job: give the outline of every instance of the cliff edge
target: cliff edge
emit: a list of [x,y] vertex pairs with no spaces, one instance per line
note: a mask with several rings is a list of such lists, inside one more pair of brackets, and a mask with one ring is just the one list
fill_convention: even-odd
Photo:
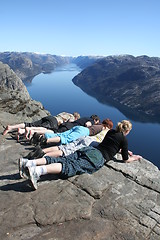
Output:
[[[18,143],[11,135],[3,136],[1,133],[0,138],[1,168],[0,185],[0,235],[2,240],[39,240],[43,239],[48,240],[54,239],[61,240],[68,240],[72,239],[81,240],[94,240],[111,239],[124,240],[160,240],[160,173],[157,167],[148,161],[144,159],[140,161],[126,164],[121,161],[120,155],[116,155],[118,160],[111,160],[102,168],[97,172],[91,175],[87,174],[73,177],[66,180],[59,179],[52,176],[45,176],[39,183],[39,187],[36,191],[32,191],[26,180],[20,179],[18,171],[18,160],[21,156],[25,156],[33,147],[24,142]],[[2,133],[5,126],[11,123],[17,123],[21,121],[37,119],[48,114],[41,104],[34,101],[26,94],[21,94],[18,89],[19,83],[16,89],[11,89],[6,86],[0,89],[0,132]],[[21,93],[26,91],[25,87],[22,85]],[[13,75],[10,80],[16,77],[12,71]],[[1,65],[9,70],[7,65]],[[4,76],[3,81],[7,80]]]

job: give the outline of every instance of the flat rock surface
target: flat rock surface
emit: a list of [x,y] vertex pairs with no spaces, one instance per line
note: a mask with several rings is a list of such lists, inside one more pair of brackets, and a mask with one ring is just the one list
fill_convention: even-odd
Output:
[[[110,161],[102,168],[97,172],[91,175],[85,174],[64,180],[51,176],[46,176],[40,179],[37,191],[33,191],[26,180],[20,178],[18,170],[18,159],[22,156],[24,156],[34,147],[25,142],[18,143],[10,134],[4,136],[0,134],[0,156],[1,164],[0,187],[0,235],[2,240],[45,240],[68,240],[72,239],[79,240],[110,240],[114,239],[121,240],[147,240],[160,240],[160,173],[157,167],[148,161],[144,159],[140,161],[126,164],[120,161]],[[19,121],[14,114],[1,113],[0,130],[2,134],[5,125],[9,122]],[[121,156],[117,156],[119,160]]]

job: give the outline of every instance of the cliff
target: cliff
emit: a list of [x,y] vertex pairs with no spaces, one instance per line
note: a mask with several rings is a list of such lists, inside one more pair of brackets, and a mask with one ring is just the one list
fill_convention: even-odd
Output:
[[139,117],[145,121],[149,119],[159,122],[160,116],[159,110],[160,108],[160,58],[154,58],[143,56],[136,57],[129,55],[122,56],[109,56],[105,58],[98,61],[89,67],[85,69],[73,79],[74,84],[78,86],[84,91],[89,94],[95,97],[99,101],[103,103],[109,103],[118,108],[127,116],[128,114],[131,119],[135,119]]
[[18,77],[20,77],[23,81],[27,81],[31,82],[33,78],[37,75],[41,73],[47,73],[51,72],[57,67],[66,64],[70,62],[72,58],[70,57],[65,57],[48,54],[41,54],[25,52],[1,52],[0,55],[0,62],[1,60],[4,64],[8,64],[11,67]]
[[[102,168],[97,172],[91,175],[85,174],[64,180],[51,176],[45,176],[39,183],[39,187],[36,191],[32,191],[26,180],[20,179],[18,171],[18,160],[21,156],[25,156],[33,147],[25,142],[16,142],[9,133],[7,136],[0,135],[1,170],[0,183],[0,235],[2,240],[39,240],[43,239],[48,240],[54,239],[61,240],[68,240],[72,239],[81,240],[100,240],[105,239],[116,240],[160,240],[160,174],[158,168],[148,161],[144,159],[140,161],[127,164],[122,163],[119,155],[116,160],[111,160]],[[49,113],[43,109],[41,104],[34,101],[26,94],[25,100],[20,92],[26,92],[24,85],[6,65],[1,64],[2,72],[11,72],[10,76],[7,74],[0,77],[3,88],[0,89],[0,133],[8,123],[15,123],[30,119],[37,119]],[[8,86],[13,86],[12,79],[17,79],[14,90]],[[23,106],[22,110],[19,106]]]

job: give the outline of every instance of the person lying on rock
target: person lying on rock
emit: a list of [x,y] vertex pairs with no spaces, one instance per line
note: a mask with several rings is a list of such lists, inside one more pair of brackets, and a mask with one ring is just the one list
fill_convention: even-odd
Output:
[[67,156],[79,149],[83,147],[90,146],[97,146],[104,138],[106,134],[109,130],[113,128],[113,122],[109,119],[105,119],[102,123],[104,127],[102,131],[99,133],[93,136],[89,136],[81,137],[74,141],[65,145],[55,146],[42,149],[40,146],[37,146],[34,151],[31,152],[25,157],[31,159],[35,158],[39,158],[43,156],[58,157],[63,156]]
[[[60,122],[60,118],[62,118],[61,113],[58,116],[57,114],[58,117],[49,116],[41,119],[41,120],[31,123],[25,123],[14,125],[8,125],[5,130],[3,134],[4,135],[6,135],[8,131],[10,131],[18,128],[18,133],[17,140],[19,140],[19,136],[22,134],[25,134],[26,139],[31,140],[34,134],[36,133],[41,134],[47,133],[62,132],[67,130],[65,129],[70,129],[74,126],[80,125],[81,126],[90,126],[94,124],[98,124],[100,122],[100,118],[96,115],[91,115],[91,117],[82,117],[81,119],[79,113],[75,112],[73,115],[75,120],[73,122],[72,120],[74,119],[69,119],[65,122],[61,123]],[[42,125],[42,127],[38,127],[38,125]],[[57,121],[58,119],[59,117],[59,121]],[[63,113],[66,114],[67,116],[67,113]],[[60,125],[56,125],[59,124],[60,123]],[[64,122],[64,117],[63,120]],[[32,140],[31,143],[32,145]]]
[[56,131],[56,129],[39,129],[31,127],[26,127],[26,137],[29,136],[28,139],[31,140],[31,145],[34,141],[34,139],[32,139],[35,133],[37,133],[41,135],[47,133],[54,133],[56,132],[61,133],[70,129],[74,127],[75,126],[83,126],[88,127],[94,124],[98,124],[100,122],[100,118],[96,115],[92,115],[89,117],[83,117],[71,122],[71,121],[61,123]]
[[80,114],[78,112],[74,112],[73,114],[65,112],[62,112],[55,116],[49,115],[51,116],[47,116],[37,121],[29,123],[25,122],[26,123],[21,123],[13,125],[8,125],[5,129],[3,133],[3,135],[5,135],[9,132],[18,129],[18,133],[21,134],[28,133],[26,133],[26,129],[27,127],[30,128],[30,127],[34,129],[35,128],[37,128],[37,130],[41,130],[42,131],[45,129],[53,130],[54,129],[55,131],[58,130],[59,125],[65,122],[72,122],[79,119],[80,118]]
[[103,166],[105,162],[111,160],[121,149],[122,158],[125,163],[127,163],[138,160],[142,158],[140,155],[133,155],[129,156],[128,151],[128,144],[126,136],[128,135],[132,128],[131,122],[127,120],[122,120],[124,121],[118,123],[115,130],[113,129],[109,130],[105,136],[102,142],[96,147],[89,146],[78,150],[70,155],[56,158],[54,157],[46,156],[42,158],[31,160],[26,159],[22,159],[19,162],[19,169],[20,175],[22,175],[29,179],[31,186],[35,191],[38,187],[38,181],[41,175],[52,174],[60,174],[61,176],[66,178],[86,173],[91,174],[97,171]]
[[[80,126],[75,126],[69,130],[61,133],[54,133],[48,132],[43,135],[39,136],[39,138],[37,138],[37,144],[39,144],[43,146],[47,146],[49,144],[60,145],[64,145],[72,142],[76,140],[81,137],[86,136],[93,136],[97,134],[107,127],[107,123],[105,118],[102,123],[92,125],[88,127]],[[35,141],[34,143],[36,143]]]

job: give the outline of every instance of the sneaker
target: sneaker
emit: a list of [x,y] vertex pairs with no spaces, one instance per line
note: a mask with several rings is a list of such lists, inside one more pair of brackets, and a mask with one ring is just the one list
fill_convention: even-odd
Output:
[[36,172],[36,167],[28,167],[29,175],[30,183],[33,189],[36,190],[38,187],[37,180],[38,182],[39,178]]
[[24,157],[20,158],[18,162],[19,168],[19,173],[21,178],[25,178],[28,179],[29,175],[27,170],[26,165],[28,161],[28,159],[26,158],[22,158]]
[[40,140],[40,144],[39,142],[40,146],[42,146],[42,147],[47,145],[47,140],[45,136],[41,136]]
[[42,135],[41,135],[36,132],[35,132],[30,140],[30,144],[33,145],[38,145],[40,141],[40,139]]

